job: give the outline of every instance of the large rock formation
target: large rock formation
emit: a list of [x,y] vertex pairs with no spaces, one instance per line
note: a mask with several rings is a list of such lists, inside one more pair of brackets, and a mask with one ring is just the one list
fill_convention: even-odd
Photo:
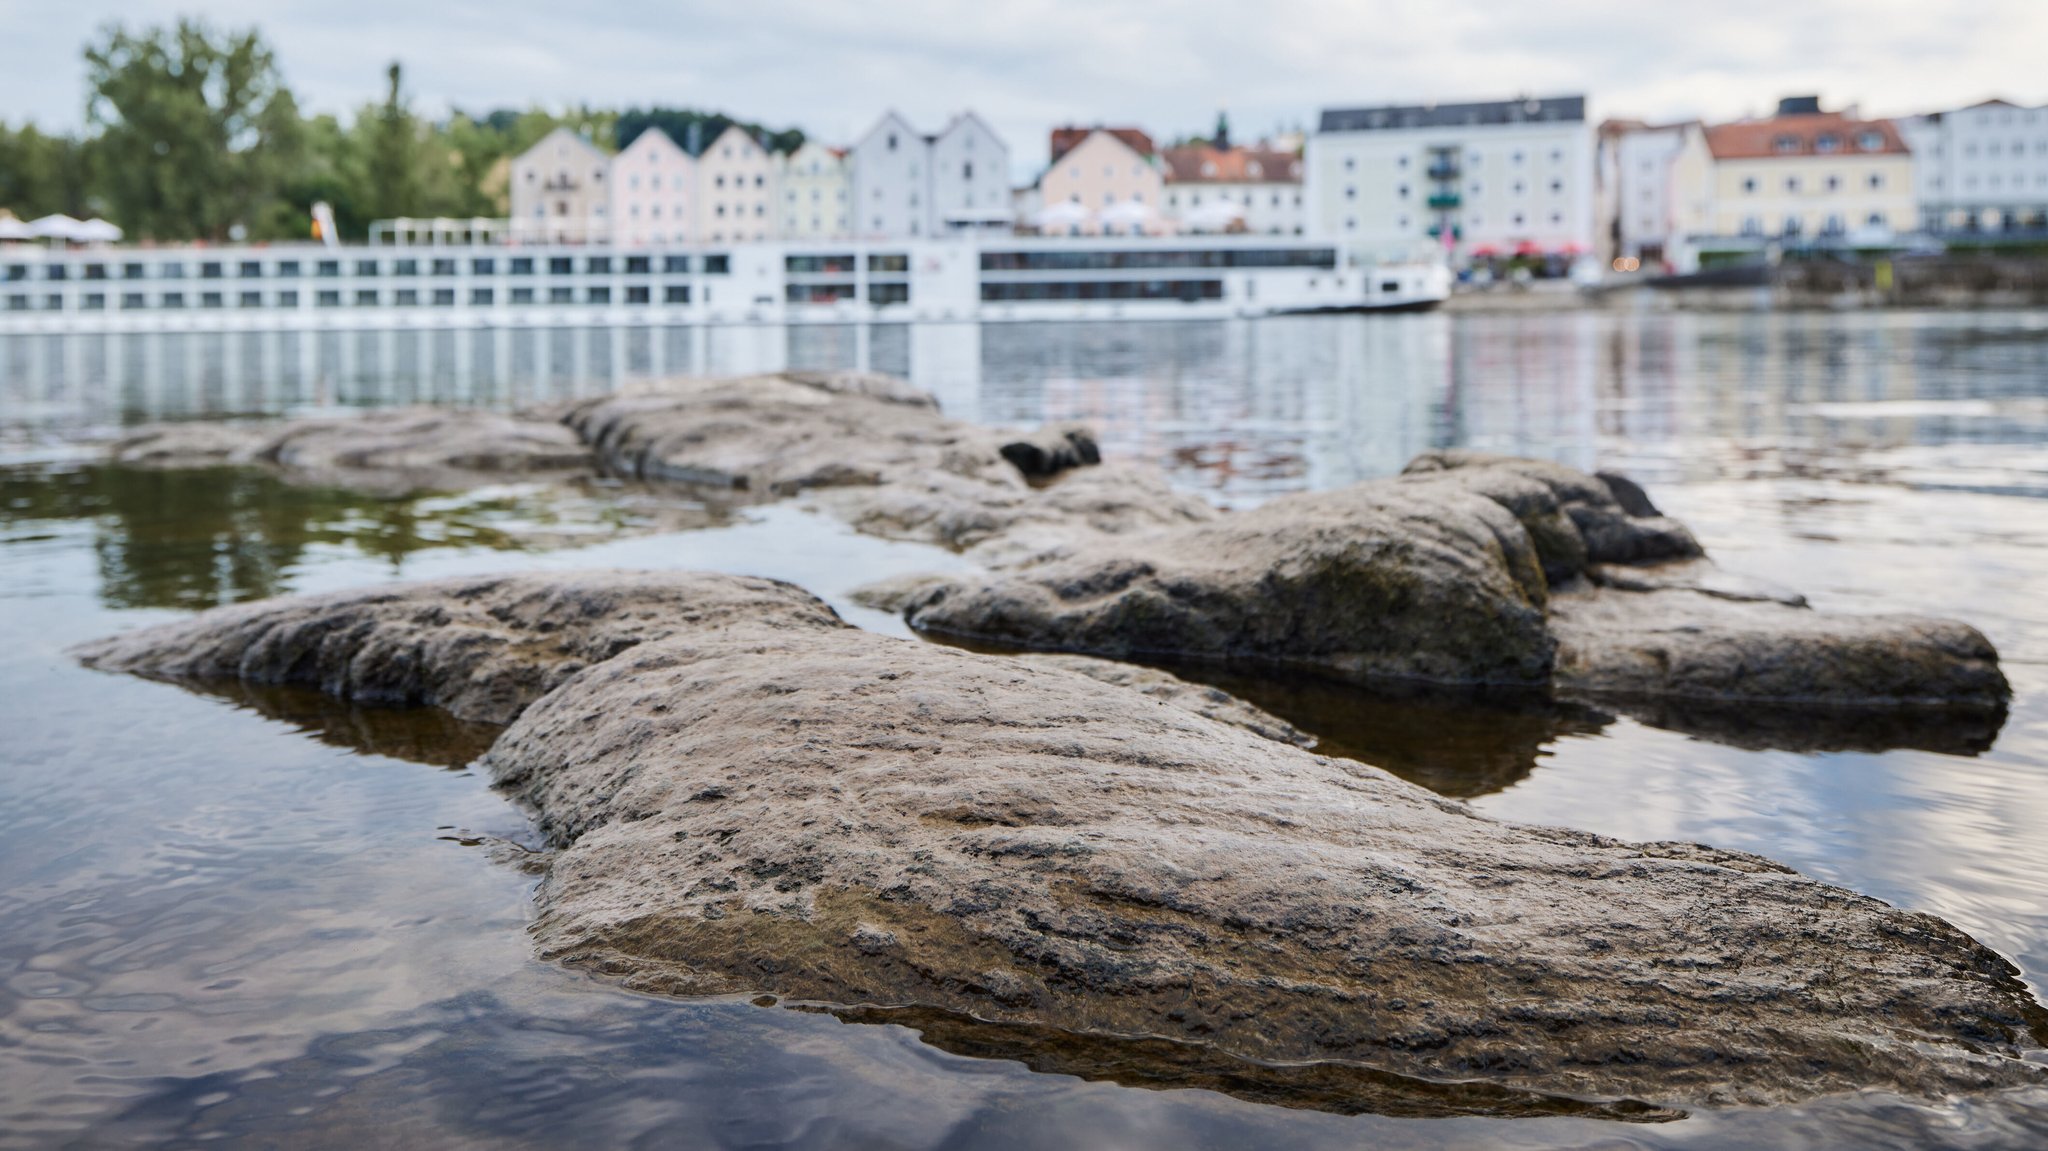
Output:
[[1014,647],[1216,662],[1237,667],[1308,670],[1347,681],[1413,680],[1456,684],[1550,685],[1587,694],[1855,705],[1940,703],[1997,709],[2009,693],[1990,643],[1964,624],[1907,617],[1843,617],[1810,611],[1798,596],[1732,579],[1714,569],[1689,531],[1656,511],[1636,485],[1538,461],[1448,452],[1421,456],[1400,476],[1335,491],[1285,496],[1249,512],[1181,528],[1150,530],[1004,557],[992,573],[883,589],[919,631]]
[[1347,1060],[1406,1076],[1664,1104],[1766,1103],[1871,1086],[1927,1095],[2042,1080],[2048,1070],[2017,1058],[2017,1047],[2048,1040],[2048,1019],[2005,962],[1945,923],[1803,878],[1758,857],[1686,844],[1627,844],[1584,833],[1498,823],[1363,764],[1329,758],[1076,670],[877,637],[842,625],[824,606],[783,584],[716,576],[596,574],[450,581],[231,608],[88,647],[97,665],[167,676],[236,674],[495,717],[519,713],[485,758],[492,775],[533,805],[557,853],[541,887],[536,935],[543,952],[661,993],[757,992],[815,1002],[942,1010],[971,1032],[974,1019],[1102,1037],[1152,1036],[1261,1061]]

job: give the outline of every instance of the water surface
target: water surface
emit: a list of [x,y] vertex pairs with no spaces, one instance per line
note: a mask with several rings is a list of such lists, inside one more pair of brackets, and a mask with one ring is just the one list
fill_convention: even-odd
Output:
[[1826,1143],[2021,1147],[2048,1144],[2048,1097],[1999,1097],[1932,1105],[1871,1095],[1657,1123],[1358,1114],[1312,1089],[1136,1057],[1038,1060],[998,1044],[731,1001],[675,1003],[630,995],[533,959],[526,937],[534,843],[527,819],[463,766],[490,733],[430,712],[367,712],[302,692],[205,693],[77,668],[62,651],[78,641],[223,602],[394,579],[536,567],[701,567],[787,577],[824,595],[860,624],[902,635],[896,620],[846,604],[848,590],[885,574],[958,564],[936,549],[858,537],[795,504],[664,532],[593,493],[509,487],[451,497],[381,499],[231,470],[160,474],[99,467],[66,446],[71,437],[152,419],[292,413],[419,402],[509,407],[605,390],[667,372],[861,365],[910,375],[964,417],[1003,424],[1090,419],[1113,452],[1155,460],[1184,485],[1230,505],[1391,472],[1420,450],[1465,445],[1631,471],[1729,567],[1800,588],[1824,609],[1920,611],[1966,617],[1998,643],[2017,694],[2004,723],[1961,731],[1905,722],[1792,727],[1529,703],[1378,696],[1302,683],[1232,683],[1351,753],[1505,818],[1755,850],[1825,879],[1954,921],[2011,959],[2048,993],[2048,580],[2048,321],[2036,314],[1356,317],[1175,324],[748,329],[583,329],[0,337],[0,593],[0,1143],[573,1146],[1805,1146]]

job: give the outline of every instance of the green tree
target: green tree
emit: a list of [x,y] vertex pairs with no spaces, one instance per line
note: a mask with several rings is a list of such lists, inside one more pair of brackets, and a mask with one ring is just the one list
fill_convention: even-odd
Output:
[[104,200],[108,215],[134,238],[225,240],[236,225],[268,220],[275,211],[274,198],[299,159],[301,123],[295,102],[276,66],[273,54],[256,31],[220,34],[204,22],[182,18],[173,29],[151,28],[132,34],[121,24],[110,25],[84,53],[88,68],[88,120],[93,184]]
[[387,69],[388,88],[385,101],[372,116],[358,116],[358,126],[362,129],[367,121],[364,143],[366,185],[363,190],[366,203],[375,219],[424,214],[420,200],[418,126],[401,92],[401,65],[394,61]]
[[32,124],[25,124],[17,131],[0,124],[0,206],[27,220],[57,212],[80,216],[92,214],[83,153],[74,139],[42,133]]

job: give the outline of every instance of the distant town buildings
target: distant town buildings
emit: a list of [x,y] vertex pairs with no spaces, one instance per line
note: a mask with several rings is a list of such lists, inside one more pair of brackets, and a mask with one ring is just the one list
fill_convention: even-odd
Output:
[[608,237],[609,187],[606,180],[612,157],[568,128],[557,128],[513,162],[508,198],[513,236],[525,240],[583,242]]
[[776,220],[770,217],[770,208],[775,202],[774,165],[767,150],[747,130],[732,124],[704,149],[698,160],[699,186],[698,236],[711,243],[751,241],[766,241],[776,232]]
[[687,244],[695,240],[696,165],[694,159],[659,128],[649,128],[635,137],[628,147],[611,160],[611,196],[609,217],[616,240],[637,245]]
[[1041,205],[1037,220],[1039,230],[1049,234],[1086,235],[1109,234],[1163,234],[1171,229],[1162,211],[1165,177],[1152,138],[1137,127],[1069,127],[1054,128],[1050,136],[1050,163],[1039,184]]
[[1169,148],[1161,153],[1166,177],[1164,215],[1180,232],[1238,232],[1275,235],[1302,235],[1307,224],[1303,188],[1303,161],[1299,152],[1282,150],[1263,142],[1257,147],[1231,147],[1225,137],[1221,143]]
[[2048,106],[2024,107],[1998,98],[1953,111],[1935,112],[1898,121],[1899,128],[1915,157],[1915,186],[1919,226],[1926,231],[1997,234],[2048,229]]
[[1600,126],[1596,156],[1596,198],[1599,223],[1594,250],[1604,264],[1619,258],[1632,258],[1653,269],[1663,267],[1683,210],[1695,219],[1703,209],[1696,189],[1689,189],[1695,197],[1683,206],[1673,178],[1674,161],[1697,124],[1651,126],[1639,121],[1610,121]]
[[811,140],[780,160],[781,201],[779,235],[783,239],[813,240],[851,236],[853,232],[851,221],[851,184],[845,154]]
[[874,238],[918,238],[985,230],[1009,231],[1012,224],[1008,145],[972,111],[954,117],[941,132],[929,136],[919,133],[903,116],[893,111],[885,114],[855,145],[850,153],[856,234]]
[[1431,242],[1459,255],[1534,254],[1572,255],[1591,251],[1594,230],[1593,137],[1585,118],[1585,98],[1577,95],[1487,102],[1327,109],[1308,144],[1306,169],[1307,225],[1311,234],[1383,248]]

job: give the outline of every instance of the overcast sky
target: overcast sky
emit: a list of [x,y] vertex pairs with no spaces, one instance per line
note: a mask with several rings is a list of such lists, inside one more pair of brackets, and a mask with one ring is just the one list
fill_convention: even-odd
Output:
[[2048,102],[2048,0],[1181,0],[764,0],[719,4],[645,0],[127,0],[0,0],[0,119],[72,130],[82,122],[82,45],[108,21],[147,24],[194,12],[225,26],[260,26],[304,107],[341,112],[378,97],[385,64],[398,58],[422,112],[584,102],[605,106],[664,104],[715,109],[845,143],[891,106],[931,131],[956,109],[976,108],[1010,141],[1020,177],[1043,164],[1047,128],[1061,122],[1136,124],[1161,137],[1207,128],[1224,106],[1239,138],[1304,123],[1328,105],[1587,93],[1595,116],[1731,118],[1767,110],[1781,93],[1819,92],[1830,105],[1858,101],[1866,113],[1897,114],[1965,104],[1994,94],[2029,103]]

